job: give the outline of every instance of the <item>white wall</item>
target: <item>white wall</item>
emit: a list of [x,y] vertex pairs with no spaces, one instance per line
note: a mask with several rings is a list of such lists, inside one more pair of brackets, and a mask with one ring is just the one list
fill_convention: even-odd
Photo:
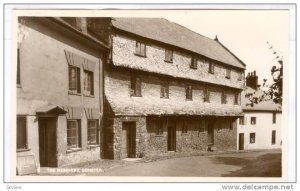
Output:
[[[276,113],[276,122],[277,123],[273,124],[273,113],[271,112],[257,112],[251,111],[253,112],[244,112],[244,117],[246,118],[245,125],[240,125],[239,120],[241,119],[238,119],[237,137],[237,147],[239,144],[239,135],[240,133],[244,133],[244,150],[257,149],[264,149],[281,148],[281,140],[282,142],[281,133],[281,118],[282,114],[280,113]],[[250,144],[250,133],[255,133],[255,143]],[[272,131],[275,130],[276,132],[276,140],[275,144],[272,144]],[[256,123],[255,125],[251,125],[251,117],[256,117]]]

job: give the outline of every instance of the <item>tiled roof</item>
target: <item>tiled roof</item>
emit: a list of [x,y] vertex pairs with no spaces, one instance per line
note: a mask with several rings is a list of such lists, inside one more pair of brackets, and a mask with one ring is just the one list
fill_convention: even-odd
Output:
[[206,57],[238,68],[245,69],[245,64],[239,59],[222,44],[220,42],[201,35],[189,29],[177,24],[162,18],[112,18],[112,26],[118,29],[140,36],[150,39],[158,41],[171,45],[182,48],[195,53],[202,55]]
[[256,104],[252,104],[254,105],[252,106],[248,103],[250,103],[249,98],[247,98],[244,96],[248,93],[253,93],[254,96],[259,96],[263,94],[263,90],[262,89],[254,90],[254,89],[250,87],[246,87],[246,89],[242,92],[241,96],[242,96],[241,102],[242,104],[242,108],[245,112],[245,110],[250,111],[281,111],[281,105],[274,103],[273,100],[269,99],[265,101],[260,102]]

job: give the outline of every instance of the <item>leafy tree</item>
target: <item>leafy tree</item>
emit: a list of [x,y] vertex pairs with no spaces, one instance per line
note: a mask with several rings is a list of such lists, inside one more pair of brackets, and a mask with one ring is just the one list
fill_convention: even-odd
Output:
[[245,94],[245,98],[249,98],[250,103],[246,104],[253,107],[254,105],[259,103],[263,101],[272,100],[273,100],[274,103],[282,105],[282,98],[283,78],[283,57],[279,55],[277,51],[274,48],[268,41],[267,43],[269,48],[274,56],[274,60],[277,62],[272,66],[271,71],[272,80],[271,84],[267,84],[267,79],[263,79],[263,82],[262,87],[263,93],[260,95],[255,95],[255,93],[249,93]]

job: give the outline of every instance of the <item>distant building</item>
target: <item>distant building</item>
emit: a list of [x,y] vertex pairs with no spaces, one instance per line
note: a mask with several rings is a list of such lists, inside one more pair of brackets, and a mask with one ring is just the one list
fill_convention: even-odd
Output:
[[[24,17],[20,17],[18,25],[17,78],[17,114],[16,118],[17,130],[17,135],[16,139],[17,147],[17,159],[19,164],[22,160],[26,161],[26,156],[34,156],[38,168],[41,167],[55,167],[75,163],[99,159],[101,150],[100,145],[102,139],[100,139],[100,125],[103,113],[103,86],[99,85],[103,83],[102,78],[103,55],[107,49],[105,45],[98,40],[89,35],[83,30],[80,31],[69,24],[58,18]],[[84,19],[77,22],[80,23],[85,23]],[[26,166],[18,166],[21,168],[26,168]]]
[[242,104],[244,116],[239,119],[237,134],[238,132],[238,149],[241,150],[260,149],[264,149],[281,148],[282,141],[281,134],[282,123],[281,120],[282,115],[281,106],[278,104],[276,104],[271,100],[259,102],[258,104],[254,104],[253,107],[248,103],[250,103],[249,98],[246,98],[245,95],[251,93],[255,96],[263,95],[262,89],[257,85],[258,78],[255,71],[254,71],[246,77],[246,89],[242,93]]
[[215,40],[205,37],[177,24],[161,18],[88,18],[88,32],[109,45],[110,51],[104,72],[105,105],[104,140],[104,152],[106,158],[120,159],[131,157],[142,157],[146,155],[170,152],[186,152],[206,150],[210,147],[220,150],[236,150],[236,119],[243,114],[240,102],[240,93],[243,89],[245,64],[216,39]]

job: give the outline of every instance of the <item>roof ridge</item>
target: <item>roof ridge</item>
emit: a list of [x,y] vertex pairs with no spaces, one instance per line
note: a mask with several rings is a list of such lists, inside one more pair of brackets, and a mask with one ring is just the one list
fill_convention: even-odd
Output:
[[206,36],[199,33],[197,33],[197,32],[182,25],[175,22],[169,20],[165,18],[160,18],[163,19],[173,24],[178,25],[178,26],[188,30],[198,35],[208,39],[212,41],[216,41],[215,40]]

